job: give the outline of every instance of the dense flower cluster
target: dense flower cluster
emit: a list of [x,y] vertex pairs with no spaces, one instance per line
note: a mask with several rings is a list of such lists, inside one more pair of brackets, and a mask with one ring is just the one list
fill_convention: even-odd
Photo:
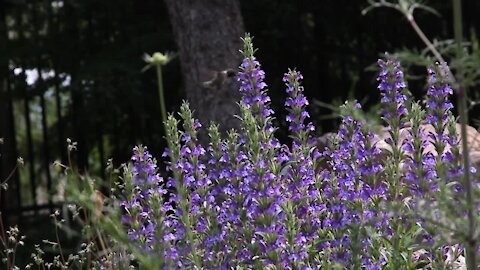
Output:
[[125,188],[127,197],[122,203],[125,213],[122,218],[124,223],[128,229],[128,234],[130,238],[140,245],[140,248],[145,252],[153,254],[157,252],[162,252],[162,255],[173,260],[177,260],[177,248],[173,245],[173,241],[182,237],[181,232],[177,230],[177,221],[169,213],[174,210],[173,205],[171,200],[164,200],[167,191],[162,177],[158,174],[156,162],[148,151],[146,147],[135,147],[133,151],[132,162],[129,173],[124,173],[132,177],[125,178]]
[[381,102],[385,104],[382,114],[385,119],[392,119],[390,126],[394,128],[401,123],[395,123],[394,119],[400,119],[407,114],[407,109],[404,104],[407,99],[407,97],[404,92],[406,85],[403,72],[400,68],[400,62],[393,60],[388,60],[386,61],[381,59],[377,61],[381,69],[378,78],[379,83],[378,88],[382,96]]
[[305,109],[309,104],[306,98],[303,93],[304,89],[300,84],[303,77],[301,73],[297,71],[290,71],[284,75],[283,80],[286,84],[286,91],[289,96],[286,100],[285,105],[289,112],[285,120],[290,123],[289,130],[294,134],[298,134],[306,131],[314,131],[315,129],[311,122],[305,123],[306,119],[310,117],[308,113]]
[[346,265],[362,265],[368,269],[381,269],[381,258],[372,258],[369,253],[371,243],[369,238],[362,229],[367,223],[372,223],[374,229],[387,230],[383,213],[374,211],[377,202],[385,197],[385,184],[377,182],[384,167],[379,163],[381,150],[370,143],[374,135],[365,129],[363,122],[354,118],[354,111],[360,109],[360,104],[356,103],[347,103],[343,108],[344,112],[342,123],[337,135],[338,145],[332,150],[326,149],[324,153],[330,159],[328,168],[322,172],[322,180],[325,184],[323,187],[322,194],[327,202],[327,215],[323,222],[324,227],[337,232],[335,239],[329,242],[328,248],[332,249],[331,259]]
[[406,185],[409,185],[409,192],[419,195],[422,195],[435,189],[434,181],[437,177],[437,173],[435,167],[435,155],[427,150],[431,146],[431,142],[428,139],[429,136],[424,125],[422,125],[422,120],[425,115],[418,104],[414,104],[411,109],[412,119],[412,124],[410,129],[406,133],[406,138],[401,148],[405,151],[406,156],[405,165],[408,169],[406,170],[405,177]]
[[[437,163],[444,161],[448,162],[451,165],[449,169],[449,175],[460,174],[461,170],[460,166],[454,164],[459,158],[459,153],[455,153],[456,149],[455,148],[458,144],[456,133],[453,131],[454,127],[450,126],[450,130],[448,130],[450,125],[454,122],[450,120],[453,117],[450,111],[453,107],[452,103],[449,100],[449,96],[453,94],[453,90],[450,86],[450,80],[448,71],[449,67],[444,63],[436,66],[436,67],[428,69],[428,82],[429,86],[427,94],[426,107],[427,115],[426,122],[434,127],[434,132],[428,134],[428,138],[434,146],[437,157]],[[445,172],[441,172],[442,176],[444,176]]]
[[[223,139],[215,125],[209,127],[211,143],[205,148],[198,142],[197,131],[201,126],[185,103],[180,112],[184,129],[178,130],[179,122],[171,116],[167,122],[168,155],[172,175],[165,184],[156,171],[156,164],[145,148],[135,148],[131,175],[133,180],[125,189],[133,188],[123,203],[125,210],[124,221],[131,239],[147,252],[162,252],[161,267],[170,268],[229,269],[233,268],[330,269],[339,264],[359,269],[381,269],[387,266],[393,269],[400,265],[413,265],[425,258],[433,259],[434,255],[417,256],[418,245],[431,236],[418,226],[391,213],[387,202],[421,198],[426,192],[437,190],[436,185],[443,172],[437,162],[458,158],[456,138],[452,132],[452,118],[448,117],[451,106],[446,97],[452,92],[445,80],[433,69],[429,69],[430,81],[426,112],[416,103],[410,102],[399,62],[392,60],[379,60],[380,72],[378,79],[384,107],[382,115],[389,127],[387,139],[388,149],[381,148],[375,142],[378,135],[369,130],[365,121],[357,118],[362,107],[356,102],[348,102],[342,108],[342,122],[330,148],[318,149],[312,138],[314,129],[306,109],[308,102],[303,93],[302,76],[298,71],[290,70],[283,78],[288,96],[285,105],[288,111],[287,120],[293,141],[288,145],[283,145],[274,137],[273,112],[270,108],[263,71],[253,54],[251,39],[247,36],[243,52],[245,56],[238,76],[243,96],[240,104],[242,125],[240,132],[232,131]],[[399,250],[399,232],[416,235],[408,244],[402,239],[405,250]],[[424,124],[430,124],[443,130],[427,131]],[[168,197],[166,188],[175,191]],[[432,144],[437,152],[430,151]]]
[[[273,110],[267,105],[270,101],[270,97],[267,95],[266,90],[267,85],[264,81],[265,76],[265,72],[260,68],[260,64],[253,55],[255,50],[250,46],[245,46],[243,53],[246,55],[240,67],[240,71],[237,76],[239,82],[241,83],[240,88],[240,92],[243,94],[241,102],[246,108],[251,110],[253,115],[259,119],[265,119],[273,114]],[[249,37],[245,38],[249,40]]]
[[439,125],[444,124],[448,120],[449,112],[453,107],[452,103],[448,99],[448,97],[453,94],[453,91],[449,84],[448,71],[448,66],[444,63],[433,68],[428,68],[428,80],[429,86],[427,94],[427,98],[426,107],[429,114],[426,119],[429,124],[435,125]]

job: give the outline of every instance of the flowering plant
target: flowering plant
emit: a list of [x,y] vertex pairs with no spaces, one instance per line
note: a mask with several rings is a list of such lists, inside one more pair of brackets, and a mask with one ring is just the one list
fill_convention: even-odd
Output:
[[[288,96],[285,103],[291,136],[291,144],[282,144],[274,137],[273,111],[270,107],[264,72],[255,56],[251,38],[247,35],[244,40],[243,59],[238,76],[242,98],[240,103],[242,127],[222,138],[215,123],[208,128],[211,143],[207,146],[201,145],[196,137],[201,124],[192,115],[187,103],[182,104],[180,113],[183,129],[179,129],[180,122],[170,115],[166,123],[169,148],[165,153],[171,160],[167,168],[172,176],[161,178],[156,163],[144,146],[135,147],[131,168],[126,170],[123,206],[123,221],[129,237],[143,253],[156,259],[159,268],[229,269],[233,268],[314,269],[350,268],[355,269],[450,269],[463,251],[455,245],[462,243],[462,238],[450,237],[449,241],[443,241],[438,230],[432,230],[432,218],[424,212],[426,202],[430,202],[437,216],[445,214],[440,202],[451,207],[445,194],[454,195],[456,206],[462,207],[462,185],[456,180],[463,170],[455,129],[455,120],[450,112],[452,106],[448,99],[452,91],[449,85],[448,66],[442,64],[429,69],[428,91],[425,108],[411,99],[399,62],[389,57],[378,62],[381,69],[378,80],[384,106],[381,115],[387,127],[385,134],[376,134],[369,130],[363,120],[357,118],[361,106],[356,102],[347,102],[342,108],[342,125],[328,148],[318,149],[312,133],[315,129],[306,110],[308,103],[301,86],[302,76],[297,70],[289,70],[283,78]],[[459,210],[456,216],[461,221],[464,211]],[[445,259],[454,249],[455,255]]]
[[[285,104],[291,140],[285,145],[275,138],[274,113],[270,106],[264,72],[255,56],[251,36],[244,37],[243,59],[238,76],[242,97],[240,104],[241,130],[233,130],[222,136],[214,122],[208,127],[209,145],[200,144],[197,133],[202,126],[185,102],[180,108],[180,121],[171,114],[165,123],[168,147],[164,154],[170,161],[162,175],[156,161],[145,146],[134,147],[130,164],[122,166],[123,175],[107,199],[101,196],[94,179],[76,174],[71,164],[63,166],[68,177],[73,179],[67,187],[70,199],[79,205],[88,221],[86,225],[87,241],[77,255],[64,257],[58,240],[50,243],[61,251],[51,264],[42,258],[43,252],[38,246],[32,257],[34,262],[26,267],[43,266],[67,269],[74,266],[101,269],[259,269],[465,269],[465,257],[474,263],[478,245],[476,230],[470,231],[478,222],[478,201],[468,197],[469,184],[460,180],[465,173],[476,174],[475,167],[462,161],[456,122],[451,112],[451,72],[444,62],[428,69],[428,88],[424,106],[412,99],[399,62],[388,55],[379,61],[378,87],[382,105],[381,116],[385,124],[381,133],[374,133],[361,115],[361,106],[357,101],[346,102],[341,108],[342,121],[339,129],[326,148],[320,148],[314,135],[315,128],[307,111],[308,102],[301,84],[303,77],[298,70],[289,70],[283,78],[288,96]],[[24,242],[15,227],[6,232],[9,236],[0,253],[9,269],[15,269],[15,249]],[[69,141],[69,153],[76,149],[76,143]],[[474,183],[472,193],[479,193],[478,184]]]

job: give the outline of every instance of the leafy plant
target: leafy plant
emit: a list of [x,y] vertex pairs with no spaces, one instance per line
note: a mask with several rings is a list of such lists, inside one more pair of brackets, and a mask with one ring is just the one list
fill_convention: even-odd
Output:
[[[454,259],[465,255],[453,247],[466,244],[466,237],[450,237],[447,242],[443,219],[448,222],[450,215],[436,221],[444,227],[432,228],[431,216],[425,214],[425,202],[445,208],[459,209],[452,224],[463,224],[465,188],[455,179],[464,172],[448,95],[452,93],[447,65],[429,68],[429,86],[425,109],[411,99],[399,62],[389,57],[378,62],[381,70],[378,78],[382,99],[382,115],[388,134],[375,134],[360,116],[358,102],[349,102],[342,106],[342,124],[329,149],[318,149],[311,133],[314,129],[306,109],[308,102],[303,94],[302,75],[296,70],[287,71],[283,79],[289,96],[285,104],[288,111],[287,119],[292,140],[291,145],[283,145],[277,140],[263,72],[255,56],[251,39],[247,34],[245,38],[244,57],[238,77],[242,99],[240,103],[242,128],[239,132],[231,131],[223,139],[213,123],[208,129],[211,141],[207,148],[199,143],[196,134],[201,127],[185,102],[180,111],[180,121],[169,115],[166,125],[169,149],[164,153],[172,160],[167,167],[172,175],[164,179],[160,176],[156,162],[144,146],[134,148],[132,164],[124,166],[123,184],[118,188],[109,214],[100,216],[95,222],[119,243],[126,246],[139,265],[146,269],[171,268],[249,268],[288,269],[306,268],[399,269],[449,269],[456,261],[443,258],[455,250]],[[86,199],[93,189],[83,189]],[[451,195],[456,198],[454,205],[447,200]],[[77,200],[93,210],[93,204]]]

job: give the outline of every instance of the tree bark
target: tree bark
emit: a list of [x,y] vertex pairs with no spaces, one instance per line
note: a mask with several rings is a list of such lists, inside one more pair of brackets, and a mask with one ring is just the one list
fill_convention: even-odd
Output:
[[[214,79],[218,72],[229,69],[236,70],[242,59],[239,51],[242,47],[241,38],[244,34],[244,27],[238,0],[165,0],[168,10],[175,38],[178,48],[186,96],[194,112],[195,117],[199,118],[203,126],[209,125],[210,121],[214,121],[219,125],[222,132],[230,129],[239,127],[239,121],[233,116],[239,114],[238,103],[240,99],[238,87],[235,77],[226,78],[223,83],[206,87],[204,82]],[[201,141],[205,142],[205,134],[200,133]]]

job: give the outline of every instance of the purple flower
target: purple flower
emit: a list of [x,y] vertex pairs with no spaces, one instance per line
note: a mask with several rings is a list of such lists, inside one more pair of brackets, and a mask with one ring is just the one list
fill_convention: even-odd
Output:
[[381,102],[387,104],[382,113],[383,117],[392,128],[403,127],[401,119],[407,114],[407,110],[404,104],[408,97],[404,93],[406,89],[406,84],[404,80],[404,75],[399,62],[395,60],[386,60],[378,59],[378,65],[380,66],[381,70],[377,79],[379,82],[378,88],[380,91],[382,97]]
[[413,104],[411,110],[412,126],[407,130],[405,140],[403,143],[402,148],[405,152],[406,156],[404,163],[405,176],[404,179],[408,188],[412,195],[424,195],[428,192],[432,192],[435,187],[435,181],[437,177],[435,154],[426,151],[430,145],[429,135],[422,124],[425,114],[419,104]]
[[[334,173],[324,173],[324,194],[327,198],[326,203],[326,209],[327,216],[324,220],[322,226],[338,232],[328,245],[335,251],[331,255],[331,260],[341,262],[346,265],[351,265],[357,256],[361,256],[361,261],[372,263],[367,255],[367,251],[362,255],[358,254],[354,255],[351,248],[354,243],[349,240],[350,230],[359,231],[359,228],[375,220],[384,219],[383,214],[378,212],[373,208],[375,199],[384,198],[385,190],[384,184],[378,181],[383,170],[383,166],[379,163],[380,159],[380,150],[370,143],[371,134],[366,129],[363,122],[354,118],[355,110],[360,109],[360,105],[355,102],[345,104],[342,109],[343,113],[342,123],[337,134],[338,146],[332,150],[326,150],[323,155],[329,157],[329,167],[326,169]],[[355,235],[367,244],[368,236],[364,235]],[[363,246],[362,249],[368,250],[368,246]]]
[[245,58],[241,64],[237,79],[241,83],[240,90],[243,94],[241,102],[244,105],[249,109],[251,109],[254,116],[261,119],[265,119],[274,113],[269,107],[270,97],[266,93],[266,89],[267,85],[264,81],[265,75],[264,71],[260,69],[260,64],[253,55],[252,55]]
[[[288,96],[285,105],[288,111],[287,120],[293,139],[292,143],[284,146],[274,137],[273,112],[269,107],[270,99],[267,94],[264,73],[254,55],[251,40],[248,36],[245,40],[244,58],[239,75],[243,125],[239,133],[233,131],[222,137],[214,124],[208,129],[211,142],[208,146],[200,144],[197,135],[200,125],[186,105],[181,107],[182,131],[178,130],[179,122],[169,119],[168,126],[169,150],[164,153],[172,159],[169,168],[172,175],[166,183],[158,173],[155,161],[144,147],[135,147],[131,168],[131,179],[126,178],[123,222],[132,241],[144,252],[161,258],[163,264],[161,268],[176,269],[190,268],[215,269],[247,268],[320,269],[325,261],[363,269],[382,269],[386,264],[397,229],[408,223],[407,219],[395,224],[391,212],[380,207],[383,203],[436,190],[439,159],[432,153],[423,153],[432,142],[455,143],[450,122],[444,122],[442,133],[428,134],[421,126],[425,114],[413,119],[407,108],[406,84],[399,63],[393,60],[379,60],[381,71],[378,78],[384,108],[382,115],[390,130],[391,156],[387,156],[373,143],[374,135],[365,122],[357,117],[362,106],[357,102],[347,103],[342,108],[342,122],[331,148],[320,151],[314,144],[310,134],[314,129],[305,108],[308,104],[301,85],[302,74],[292,69],[283,78]],[[426,107],[432,120],[443,121],[443,116],[452,106],[445,100],[451,89],[445,85],[437,72],[430,71],[429,100]],[[406,119],[413,120],[405,142],[398,140]],[[456,160],[459,152],[444,151],[441,161]],[[392,182],[398,183],[399,193],[391,193]],[[319,167],[320,162],[326,163],[325,169]],[[166,187],[174,192],[167,195]],[[389,241],[378,241],[379,236]]]
[[[164,183],[163,179],[157,172],[156,160],[152,158],[146,147],[139,146],[133,149],[131,172],[131,179],[126,177],[125,193],[126,199],[120,204],[124,207],[125,213],[121,218],[127,228],[130,239],[136,243],[140,249],[152,254],[156,251],[167,253],[177,253],[176,248],[171,245],[178,239],[172,232],[176,230],[175,221],[169,217],[168,212],[173,210],[172,200],[163,200],[168,191],[164,187]],[[157,223],[162,219],[164,223]]]
[[444,153],[446,147],[453,141],[457,134],[448,134],[446,128],[448,119],[451,115],[450,109],[454,108],[448,98],[453,92],[449,84],[449,76],[448,78],[449,69],[447,65],[444,63],[428,69],[428,81],[429,87],[427,93],[426,107],[427,111],[427,118],[426,116],[427,123],[431,124],[434,128],[434,132],[429,134],[430,141],[435,147],[439,162]]
[[285,119],[290,123],[289,130],[292,131],[295,140],[299,142],[305,141],[307,139],[308,133],[315,130],[314,126],[311,122],[305,123],[306,120],[310,117],[308,113],[305,109],[308,104],[308,100],[306,98],[303,94],[304,89],[300,84],[303,77],[300,72],[295,70],[291,70],[283,76],[283,80],[285,83],[287,88],[286,91],[289,96],[286,101],[285,104],[289,113]]

